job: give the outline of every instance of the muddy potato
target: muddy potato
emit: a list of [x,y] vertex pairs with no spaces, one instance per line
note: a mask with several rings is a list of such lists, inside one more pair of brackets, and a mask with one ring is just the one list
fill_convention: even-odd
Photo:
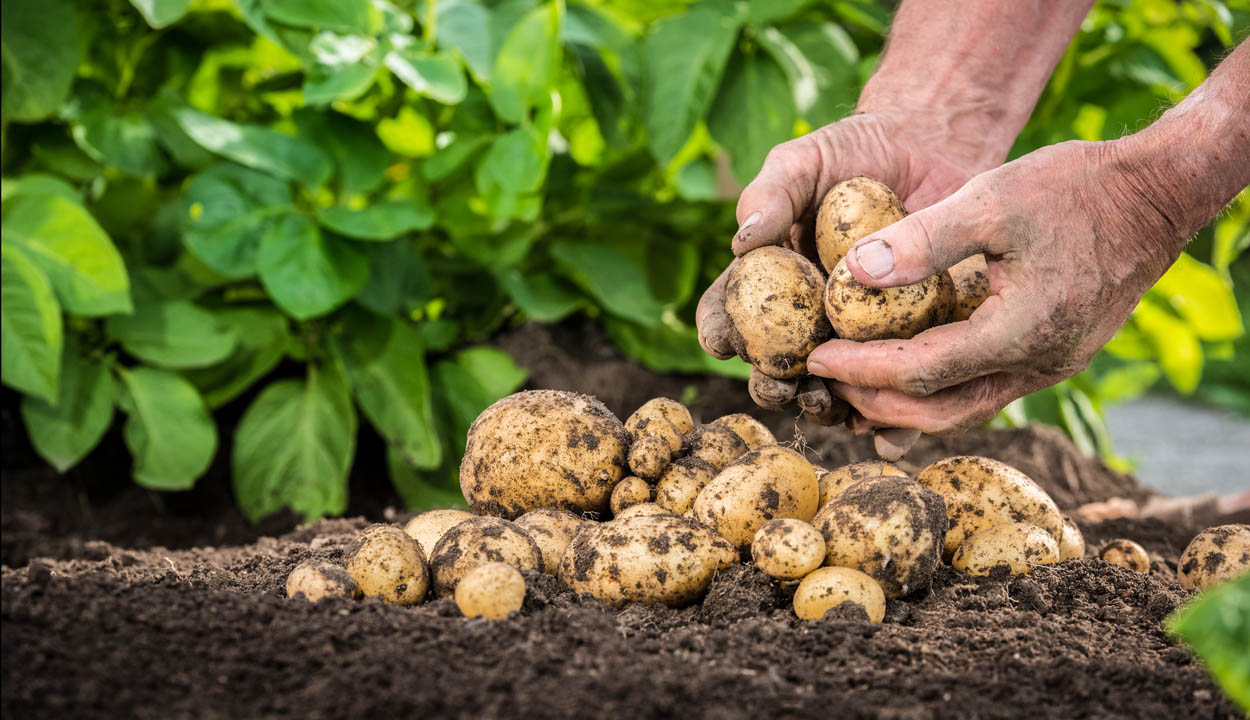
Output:
[[610,508],[613,514],[617,515],[628,507],[642,503],[650,502],[653,498],[653,489],[647,482],[636,476],[628,476],[615,486],[610,499]]
[[659,479],[655,489],[655,503],[675,514],[682,514],[690,509],[699,493],[717,474],[716,469],[706,462],[697,457],[686,457],[674,462]]
[[1182,553],[1178,562],[1177,574],[1181,587],[1201,590],[1224,581],[1250,572],[1250,524],[1231,524],[1208,528],[1193,538]]
[[633,439],[628,454],[628,465],[631,472],[640,477],[652,480],[658,477],[682,448],[684,440],[683,436],[673,424],[665,418],[646,418],[638,424],[632,434]]
[[482,617],[489,620],[503,619],[513,612],[519,611],[523,605],[526,589],[524,578],[516,568],[501,562],[490,562],[475,568],[466,574],[455,588],[454,600],[464,616],[468,618]]
[[978,254],[965,259],[953,266],[948,271],[954,284],[955,302],[949,321],[955,322],[969,319],[974,311],[988,298],[990,291],[987,263],[983,255]]
[[939,564],[947,526],[946,508],[940,496],[908,478],[879,476],[858,482],[837,495],[817,513],[812,522],[826,540],[826,564],[860,570],[875,579],[889,598],[901,597],[925,586]]
[[837,183],[827,192],[820,205],[815,224],[815,233],[818,255],[826,271],[831,271],[859,240],[904,218],[906,214],[903,204],[895,193],[885,184],[865,176],[857,176]]
[[427,559],[431,556],[435,545],[445,532],[461,522],[475,516],[470,513],[455,509],[437,509],[424,512],[414,517],[405,525],[404,530],[408,535],[418,542]]
[[744,440],[735,432],[724,426],[703,425],[690,436],[690,448],[688,456],[698,458],[706,462],[719,472],[731,463],[746,454],[749,450]]
[[357,590],[355,581],[345,569],[328,563],[303,562],[296,566],[288,576],[286,587],[287,597],[294,598],[301,596],[311,602],[316,602],[326,597],[336,597],[351,598],[355,596]]
[[1036,565],[1059,562],[1058,544],[1050,533],[1037,526],[1026,523],[1011,523],[983,529],[967,537],[955,552],[952,563],[955,569],[973,576],[988,576],[995,568],[1005,567],[1010,574],[1028,574]]
[[757,568],[770,576],[780,580],[798,580],[815,570],[823,563],[825,552],[825,539],[815,527],[800,520],[784,518],[771,520],[757,532],[751,546],[752,557]]
[[908,478],[907,474],[896,466],[890,463],[879,460],[866,460],[853,463],[829,470],[818,469],[818,479],[820,491],[820,507],[824,507],[834,496],[858,482],[865,479],[884,476],[890,476]]
[[829,321],[838,337],[858,341],[868,341],[890,339],[908,339],[930,328],[948,322],[955,300],[954,285],[948,273],[944,271],[911,285],[887,288],[874,288],[863,285],[854,279],[844,259],[831,272],[825,288],[824,305]]
[[674,425],[681,435],[689,434],[694,428],[694,422],[688,409],[678,401],[663,397],[657,397],[648,401],[641,406],[626,420],[625,427],[631,434],[635,433],[644,419],[659,418],[666,420]]
[[1124,567],[1139,573],[1148,573],[1150,569],[1150,562],[1148,554],[1142,546],[1131,540],[1121,538],[1111,540],[1104,545],[1099,553],[1099,558],[1106,562]]
[[541,548],[527,531],[512,522],[489,516],[480,516],[460,523],[447,532],[436,545],[430,561],[434,592],[440,597],[451,596],[458,583],[469,571],[488,562],[503,562],[520,570],[542,571],[544,567]]
[[512,519],[529,510],[545,507],[560,507],[574,511],[606,512],[612,487],[625,476],[629,437],[622,423],[601,403],[592,397],[556,390],[537,390],[517,393],[499,400],[480,414],[469,430],[465,454],[460,467],[460,483],[463,494],[475,513]]
[[587,528],[592,526],[594,522],[565,510],[554,508],[543,508],[531,511],[517,518],[515,524],[524,530],[537,545],[541,553],[543,561],[543,569],[548,573],[554,575],[563,552],[573,537]]
[[816,511],[819,493],[814,469],[810,463],[795,451],[779,446],[766,446],[743,456],[723,470],[700,491],[693,506],[695,518],[704,525],[715,530],[737,548],[742,549],[749,547],[756,533],[765,523],[775,518],[792,518],[810,522]]
[[346,570],[356,584],[358,591],[365,596],[375,596],[390,604],[411,605],[423,600],[429,588],[429,574],[425,557],[418,542],[398,527],[382,524],[375,524],[362,530],[346,554]]
[[879,584],[871,577],[857,570],[841,567],[822,567],[805,576],[794,593],[793,606],[797,616],[804,620],[818,620],[823,618],[827,612],[848,602],[862,609],[870,622],[879,623],[884,617],[886,598]]
[[676,515],[673,512],[655,503],[641,503],[627,508],[615,517],[614,520],[619,520],[634,517],[657,515]]
[[1062,519],[1063,525],[1060,537],[1058,541],[1061,560],[1083,558],[1085,553],[1085,541],[1082,533],[1071,517],[1064,515]]
[[577,536],[566,550],[560,565],[559,578],[575,592],[590,594],[614,606],[633,601],[679,606],[687,604],[702,597],[716,572],[735,563],[738,555],[730,544],[711,530],[691,520],[669,514],[656,514],[614,519]]
[[729,270],[726,287],[726,310],[739,336],[735,349],[742,358],[766,374],[776,378],[792,378],[806,373],[806,359],[812,350],[830,337],[830,326],[822,307],[824,276],[815,264],[798,254],[780,247],[767,246],[745,253]]
[[769,429],[760,421],[745,413],[735,413],[718,418],[708,425],[715,426],[724,426],[736,433],[745,443],[749,451],[765,446],[778,444],[775,438]]
[[944,546],[944,557],[949,558],[968,536],[987,527],[1024,522],[1039,526],[1057,540],[1062,537],[1062,517],[1055,503],[1045,491],[1024,473],[1002,462],[978,456],[957,456],[937,461],[923,470],[917,477],[917,481],[941,495],[945,501],[950,523]]

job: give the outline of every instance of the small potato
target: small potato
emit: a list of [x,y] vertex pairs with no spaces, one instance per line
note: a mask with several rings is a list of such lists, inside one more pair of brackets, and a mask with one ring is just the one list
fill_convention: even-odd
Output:
[[879,623],[884,618],[886,598],[879,584],[871,577],[857,570],[841,567],[822,567],[805,576],[794,593],[793,606],[797,616],[804,620],[818,620],[823,618],[827,612],[847,602],[862,608],[870,622]]
[[503,562],[521,570],[543,571],[544,567],[541,549],[528,532],[514,523],[492,516],[479,516],[463,522],[450,529],[436,545],[430,561],[434,590],[438,597],[451,596],[460,580],[471,570],[488,562]]
[[1224,581],[1250,572],[1250,524],[1230,524],[1208,528],[1193,538],[1182,553],[1178,562],[1178,579],[1181,587],[1202,590]]
[[767,446],[746,454],[720,472],[698,495],[693,506],[696,520],[713,529],[739,549],[749,547],[759,529],[770,520],[776,518],[795,518],[806,522],[811,520],[816,511],[819,493],[814,469],[810,463],[795,451],[779,446]]
[[427,558],[431,556],[435,545],[445,532],[461,522],[475,516],[470,513],[455,509],[437,509],[422,513],[414,517],[405,525],[404,530],[407,534],[418,542]]
[[1041,527],[1057,541],[1062,537],[1063,520],[1057,506],[1047,493],[1024,473],[1004,463],[989,458],[974,456],[956,456],[937,461],[917,475],[917,481],[942,496],[945,501],[950,523],[944,546],[944,558],[949,558],[968,536],[980,530],[999,525],[1024,522]]
[[357,590],[356,584],[349,573],[343,568],[326,563],[303,562],[296,566],[288,576],[286,587],[287,597],[294,598],[301,596],[311,602],[316,602],[326,597],[354,598]]
[[630,476],[623,479],[614,489],[610,498],[610,508],[613,514],[617,515],[627,508],[637,504],[649,502],[653,499],[653,489],[647,482],[636,476]]
[[831,271],[859,240],[904,218],[906,214],[903,204],[895,193],[885,184],[865,176],[857,176],[837,183],[827,192],[820,205],[815,224],[815,235],[818,255],[826,271]]
[[521,609],[526,591],[525,581],[521,573],[510,565],[500,562],[489,562],[473,569],[463,577],[454,592],[454,600],[464,616],[468,618],[482,617],[489,620],[500,620]]
[[668,468],[658,482],[655,489],[655,503],[676,514],[682,514],[691,508],[700,491],[716,476],[717,472],[711,465],[697,457],[686,457],[675,462]]
[[637,430],[633,433],[633,440],[628,455],[628,464],[631,472],[640,477],[652,480],[658,477],[671,462],[674,456],[681,450],[684,440],[682,435],[672,423],[662,418],[643,419],[637,426]]
[[673,512],[655,503],[641,503],[627,508],[615,517],[614,520],[619,520],[634,517],[657,515],[676,515]]
[[615,606],[631,601],[680,606],[692,602],[703,596],[717,571],[737,563],[737,554],[731,545],[708,528],[688,519],[669,514],[657,514],[614,519],[577,536],[566,550],[560,564],[559,577],[572,591],[589,594]]
[[954,284],[955,294],[955,304],[949,322],[957,322],[969,319],[974,311],[988,298],[990,291],[987,263],[983,255],[978,254],[965,259],[953,266],[948,271]]
[[816,265],[801,255],[781,247],[765,246],[751,251],[740,257],[729,270],[725,294],[725,308],[738,334],[734,349],[742,358],[769,376],[782,379],[798,377],[806,372],[806,360],[810,352],[830,337],[830,325],[822,306],[824,276]]
[[1103,546],[1099,553],[1099,558],[1108,563],[1118,565],[1140,573],[1148,573],[1150,569],[1150,561],[1147,553],[1143,547],[1134,541],[1120,538],[1111,540]]
[[858,482],[865,479],[884,476],[890,476],[908,478],[907,474],[896,466],[890,463],[878,460],[864,460],[830,470],[818,469],[818,479],[820,490],[820,507],[824,507],[834,496]]
[[820,532],[810,524],[794,519],[774,519],[765,524],[756,534],[751,547],[753,561],[761,571],[779,580],[799,580],[821,566],[825,555],[825,541]]
[[1084,557],[1086,544],[1083,535],[1075,523],[1070,517],[1065,515],[1062,519],[1063,525],[1059,540],[1060,560],[1073,559],[1079,559]]
[[376,596],[389,604],[412,605],[424,599],[429,588],[429,573],[424,555],[419,544],[398,527],[384,524],[374,524],[362,530],[346,554],[346,570],[355,582],[359,592],[365,596]]
[[749,450],[754,450],[765,446],[778,444],[775,438],[769,429],[763,423],[747,414],[742,412],[723,416],[713,421],[710,425],[727,427],[743,439]]
[[911,285],[887,288],[874,288],[863,285],[856,280],[843,260],[833,269],[826,284],[824,305],[829,321],[838,337],[858,341],[911,338],[929,328],[946,323],[955,304],[954,284],[947,272],[943,271]]
[[691,435],[689,457],[698,458],[706,462],[718,472],[750,451],[744,440],[733,431],[724,426],[704,425]]
[[565,510],[554,508],[545,508],[531,511],[516,519],[515,524],[529,534],[540,550],[543,558],[543,569],[549,574],[555,574],[560,559],[569,542],[579,533],[594,525],[594,522]]
[[648,401],[638,408],[626,421],[625,427],[631,434],[636,433],[637,427],[643,419],[658,418],[665,419],[674,425],[682,436],[694,431],[694,422],[688,409],[678,401],[662,397],[657,397]]
[[989,576],[996,568],[1006,568],[1010,574],[1027,574],[1037,565],[1059,562],[1058,544],[1050,533],[1034,525],[1026,523],[1012,523],[983,529],[969,536],[956,550],[952,563],[955,569],[973,576]]

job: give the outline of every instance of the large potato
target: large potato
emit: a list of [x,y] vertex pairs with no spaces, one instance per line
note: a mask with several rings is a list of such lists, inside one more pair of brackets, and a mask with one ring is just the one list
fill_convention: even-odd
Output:
[[826,194],[818,210],[815,225],[815,235],[818,255],[826,271],[831,271],[860,239],[902,219],[906,214],[903,204],[895,193],[885,184],[865,176],[858,176],[836,183]]
[[513,519],[529,510],[545,507],[559,507],[579,512],[606,512],[612,488],[625,476],[629,437],[622,423],[597,399],[560,390],[524,391],[499,400],[480,414],[469,430],[465,454],[460,467],[460,485],[465,498],[476,513]]
[[1012,523],[986,528],[972,534],[956,550],[952,562],[955,569],[973,576],[989,576],[995,569],[1004,568],[1010,574],[1027,574],[1037,565],[1058,562],[1060,558],[1058,544],[1052,535],[1039,527],[1026,523]]
[[424,512],[414,517],[405,525],[404,530],[408,535],[418,542],[427,558],[431,556],[435,545],[445,532],[463,521],[475,517],[470,513],[455,509],[438,509]]
[[945,557],[950,557],[968,536],[984,528],[1023,522],[1040,527],[1058,541],[1063,535],[1063,520],[1057,506],[1047,493],[1024,473],[1000,461],[978,456],[957,456],[937,461],[917,475],[917,481],[942,496],[945,501],[950,523],[943,550]]
[[503,619],[513,612],[519,611],[522,607],[526,589],[524,578],[518,570],[506,563],[492,562],[480,566],[467,573],[456,587],[454,594],[454,600],[464,616],[470,618],[482,617],[489,620]]
[[805,373],[807,354],[830,337],[830,325],[824,314],[822,303],[824,277],[818,268],[803,256],[781,247],[767,246],[745,253],[731,268],[727,279],[725,307],[740,338],[735,349],[740,356],[766,374],[776,378],[793,378]]
[[496,517],[484,516],[464,521],[448,531],[437,543],[429,563],[433,578],[434,591],[440,598],[452,595],[461,578],[473,569],[489,562],[503,562],[520,570],[542,571],[544,567],[541,550],[529,533],[514,523]]
[[767,446],[746,454],[720,472],[698,495],[693,506],[695,520],[713,529],[739,549],[749,548],[756,532],[773,518],[793,518],[810,522],[817,509],[819,492],[814,469],[810,463],[795,451],[779,446]]
[[575,592],[587,593],[616,606],[631,601],[681,606],[702,597],[716,572],[737,562],[737,554],[731,545],[709,529],[691,520],[668,514],[658,514],[621,518],[605,523],[577,536],[567,548],[560,564],[559,578]]
[[693,506],[695,500],[704,487],[716,476],[717,472],[710,464],[696,457],[687,457],[674,462],[661,477],[656,486],[654,503],[676,514],[683,514]]
[[689,456],[705,461],[718,472],[748,452],[749,448],[743,439],[734,431],[723,425],[704,425],[689,436]]
[[778,444],[770,429],[760,421],[745,413],[735,413],[718,418],[708,425],[726,427],[742,438],[749,450],[754,450],[765,446]]
[[831,470],[817,469],[820,492],[820,507],[824,507],[834,496],[862,480],[883,476],[908,477],[905,472],[893,464],[879,460],[865,460],[838,467]]
[[950,318],[951,322],[968,320],[976,309],[987,299],[990,293],[990,288],[987,263],[983,255],[978,254],[965,259],[953,266],[948,271],[954,284],[955,296],[955,304]]
[[1250,572],[1250,524],[1231,524],[1208,528],[1194,537],[1182,553],[1178,562],[1178,580],[1182,587],[1201,590],[1237,576]]
[[354,598],[357,590],[356,584],[349,573],[343,568],[326,563],[303,562],[296,566],[289,575],[286,585],[286,591],[289,598],[302,597],[308,601],[316,602],[326,597]]
[[940,561],[942,547],[947,529],[946,507],[940,496],[908,478],[882,476],[861,481],[841,492],[819,511],[813,523],[826,539],[826,564],[857,569],[876,579],[888,598],[900,597],[925,587]]
[[817,569],[823,562],[825,554],[825,541],[821,533],[812,525],[796,519],[782,518],[769,521],[756,534],[751,546],[752,558],[759,570],[779,580],[798,580]]
[[908,339],[930,328],[948,322],[955,302],[954,284],[946,270],[913,284],[898,287],[876,288],[863,285],[854,278],[843,259],[831,272],[825,288],[824,305],[828,319],[838,337],[858,341],[868,341],[890,339]]
[[594,522],[564,510],[553,508],[544,508],[528,512],[516,519],[515,524],[529,534],[540,550],[543,560],[543,569],[550,574],[555,574],[561,557],[568,544],[577,534],[594,525]]
[[378,597],[388,604],[412,605],[419,602],[426,596],[429,586],[429,572],[424,554],[417,542],[398,527],[384,524],[375,524],[362,530],[346,553],[346,570],[356,585],[358,592],[365,596]]
[[884,617],[886,599],[880,586],[873,578],[857,570],[840,567],[822,567],[807,575],[800,583],[793,596],[793,606],[797,616],[804,620],[820,620],[828,612],[848,602],[862,609],[870,622],[879,623]]
[[641,406],[626,420],[625,427],[631,434],[636,432],[643,421],[655,418],[661,418],[673,424],[682,435],[689,434],[694,428],[694,422],[688,409],[678,401],[662,397],[657,397],[648,401]]

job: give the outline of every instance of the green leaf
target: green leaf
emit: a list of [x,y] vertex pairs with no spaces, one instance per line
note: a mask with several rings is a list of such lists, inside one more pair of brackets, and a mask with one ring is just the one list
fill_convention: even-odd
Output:
[[796,112],[792,94],[784,74],[778,65],[765,54],[747,56],[736,55],[731,62],[723,84],[711,108],[708,118],[708,128],[713,138],[730,152],[732,170],[737,180],[744,184],[750,182],[762,165],[766,155],[774,146],[792,138]]
[[1141,301],[1132,316],[1136,325],[1148,339],[1153,347],[1166,376],[1176,390],[1185,394],[1193,393],[1201,378],[1204,358],[1200,342],[1188,325],[1166,310],[1155,304],[1147,297]]
[[196,176],[186,190],[187,212],[183,225],[183,238],[187,248],[213,270],[230,279],[241,279],[257,274],[260,240],[293,210],[293,198],[288,184],[269,175],[231,164],[220,164]]
[[1245,711],[1250,712],[1250,654],[1246,651],[1250,646],[1250,574],[1243,575],[1211,588],[1171,616],[1166,623],[1168,632],[1180,638],[1197,652],[1204,665],[1227,695]]
[[528,12],[509,32],[494,61],[489,92],[490,103],[500,117],[509,123],[520,123],[530,108],[545,100],[553,81],[560,58],[559,38],[564,6],[563,2],[552,2]]
[[164,173],[168,165],[157,144],[156,130],[141,111],[119,109],[103,89],[95,85],[81,87],[62,112],[71,122],[71,134],[76,144],[90,157],[105,166],[113,168],[127,174],[143,177],[153,177]]
[[749,0],[748,21],[757,24],[768,24],[792,16],[809,4],[813,0]]
[[1236,339],[1244,334],[1244,327],[1232,286],[1212,267],[1195,259],[1187,253],[1182,253],[1175,263],[1157,282],[1152,291],[1152,295],[1157,295],[1188,323],[1196,335],[1203,340],[1214,342]]
[[119,405],[128,416],[124,429],[124,439],[134,458],[133,474],[136,483],[144,487],[157,490],[188,490],[207,469],[217,448],[216,428],[198,392],[187,380],[174,372],[144,367],[130,369],[117,368],[125,391],[119,398]]
[[217,320],[238,338],[234,351],[225,361],[209,367],[189,370],[183,373],[197,388],[210,408],[217,408],[235,398],[276,367],[281,360],[289,341],[289,333],[286,318],[278,312],[268,307],[228,307],[215,312]]
[[587,299],[551,273],[532,273],[524,274],[514,268],[508,268],[499,272],[497,276],[501,285],[520,309],[530,319],[543,323],[554,323],[587,306]]
[[97,316],[129,312],[132,308],[125,265],[115,246],[89,213],[80,204],[58,195],[17,195],[4,203],[3,232],[5,240],[20,246],[47,275],[62,306],[67,312],[87,316]]
[[432,298],[435,288],[434,280],[426,263],[420,252],[409,243],[401,240],[396,242],[369,246],[367,250],[370,256],[370,272],[368,280],[355,300],[378,315],[408,314],[411,310],[421,307]]
[[0,369],[4,383],[24,393],[52,402],[57,400],[61,350],[63,343],[63,330],[60,310],[50,281],[34,261],[18,247],[7,243],[0,243],[0,254],[3,280],[0,286],[0,318],[2,358]]
[[260,0],[266,15],[271,19],[281,23],[307,28],[369,34],[375,29],[374,16],[367,0]]
[[155,29],[161,29],[178,21],[185,15],[191,4],[191,0],[131,0],[131,4],[142,14],[149,25]]
[[372,125],[327,109],[316,110],[307,108],[296,112],[293,117],[300,130],[300,134],[331,155],[337,168],[339,179],[343,189],[350,193],[368,193],[374,191],[385,182],[385,173],[392,156],[378,138]]
[[73,4],[64,0],[5,0],[0,6],[0,89],[0,103],[5,121],[33,122],[41,120],[55,112],[69,95],[79,61],[80,45],[77,19]]
[[491,20],[490,11],[478,2],[440,0],[437,5],[436,40],[440,47],[455,49],[479,84],[489,85],[491,75],[493,54],[490,36]]
[[820,127],[845,117],[854,108],[860,89],[858,66],[860,56],[857,47],[846,31],[836,24],[801,22],[779,28],[767,28],[757,36],[760,44],[786,73],[798,112],[812,127]]
[[236,336],[210,312],[184,300],[177,301],[141,303],[131,315],[121,315],[108,318],[107,329],[109,335],[121,343],[124,349],[133,356],[150,364],[173,369],[205,367],[217,363],[230,355],[236,345]]
[[1138,362],[1110,369],[1097,379],[1097,395],[1104,403],[1120,403],[1141,396],[1156,383],[1161,375],[1161,370],[1158,365],[1148,362]]
[[112,358],[88,358],[82,356],[74,342],[68,341],[63,356],[59,392],[55,403],[32,397],[24,397],[20,409],[31,441],[37,453],[59,472],[63,473],[75,465],[97,445],[112,421],[116,383],[111,372]]
[[310,187],[320,187],[329,179],[333,168],[330,158],[315,145],[306,140],[265,128],[234,123],[187,107],[175,107],[167,111],[182,130],[193,140],[205,149],[243,165],[291,180],[296,180]]
[[233,476],[236,498],[245,515],[253,522],[288,507],[309,522],[323,515],[342,513],[347,504],[347,477],[355,450],[357,421],[350,395],[343,381],[333,369],[309,365],[307,380],[284,380],[272,383],[255,399],[244,415],[235,433],[233,460]]
[[81,205],[82,199],[77,189],[64,181],[53,176],[39,173],[28,173],[16,178],[3,178],[0,182],[0,198],[6,201],[11,197],[16,197],[20,195],[50,195],[59,196]]
[[458,138],[445,147],[440,149],[424,163],[422,170],[425,178],[432,182],[444,179],[459,169],[479,150],[491,142],[491,138],[484,136]]
[[429,53],[413,45],[393,50],[385,56],[385,65],[402,81],[419,94],[449,105],[459,104],[467,95],[467,82],[459,61],[449,53]]
[[637,243],[577,242],[558,240],[552,244],[550,252],[566,274],[593,295],[607,312],[647,327],[656,327],[660,322],[664,307],[652,294],[647,280],[645,248],[640,248]]
[[329,229],[352,238],[362,240],[388,241],[409,232],[429,230],[433,225],[436,216],[433,207],[417,199],[401,200],[382,200],[358,210],[337,206],[322,208],[317,211],[318,222]]
[[433,368],[434,386],[440,390],[442,403],[450,418],[452,447],[457,457],[463,454],[467,431],[479,414],[497,400],[515,391],[525,382],[526,374],[507,353],[494,348],[479,347],[468,349],[457,354],[453,359],[441,361]]
[[[456,356],[456,363],[472,377],[492,403],[496,400],[512,393],[523,385],[528,376],[527,371],[517,365],[511,355],[500,349],[488,346],[476,346],[460,351]],[[476,420],[478,412],[473,415]]]
[[[661,164],[667,164],[685,143],[710,104],[734,45],[741,19],[738,15],[727,16],[710,6],[700,5],[663,22],[645,37],[643,45],[647,77],[646,127],[652,153]],[[746,107],[761,107],[756,101]]]
[[274,223],[261,242],[258,258],[258,267],[261,280],[274,302],[291,316],[301,320],[325,314],[352,297],[363,287],[368,275],[368,260],[364,253],[350,242],[323,233],[305,216],[289,212]]
[[536,192],[542,185],[548,158],[545,138],[534,129],[521,127],[514,129],[497,137],[477,168],[475,178],[478,191],[485,195],[498,191],[513,194]]
[[713,358],[704,352],[698,342],[696,330],[669,316],[660,324],[650,327],[611,318],[605,318],[605,327],[609,336],[625,355],[656,371],[700,374],[711,373],[746,380],[750,371],[750,366],[738,358],[722,361]]
[[417,510],[424,510],[438,508],[452,508],[467,509],[468,506],[459,490],[446,489],[433,484],[427,474],[419,472],[405,461],[404,456],[393,448],[387,448],[387,461],[389,473],[392,483],[407,508]]
[[360,35],[342,35],[330,32],[321,32],[314,37],[309,46],[309,51],[317,61],[307,73],[303,90],[305,102],[311,105],[324,105],[336,100],[353,100],[361,96],[372,86],[383,57],[383,50],[374,38]]

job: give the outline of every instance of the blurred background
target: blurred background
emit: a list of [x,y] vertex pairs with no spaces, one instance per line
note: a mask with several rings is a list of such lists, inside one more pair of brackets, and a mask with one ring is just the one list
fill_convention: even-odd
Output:
[[[660,373],[746,375],[746,365],[705,357],[694,338],[693,310],[699,294],[729,261],[736,191],[754,175],[771,146],[847,115],[881,51],[894,4],[863,0],[639,1],[138,0],[6,0],[3,4],[3,373],[6,432],[23,432],[42,463],[63,474],[91,457],[150,491],[187,490],[213,466],[225,465],[239,506],[253,522],[286,508],[307,519],[343,512],[362,426],[382,437],[390,483],[409,507],[458,502],[456,471],[468,424],[490,403],[524,385],[527,372],[490,338],[523,323],[591,323],[625,356]],[[1250,434],[1250,349],[1242,320],[1250,310],[1250,201],[1246,193],[1200,234],[1085,373],[1008,406],[995,424],[1045,423],[1064,429],[1079,449],[1170,493],[1243,489]],[[1105,140],[1138,130],[1195,87],[1250,27],[1250,0],[1100,1],[1062,59],[1012,155],[1066,139]]]

